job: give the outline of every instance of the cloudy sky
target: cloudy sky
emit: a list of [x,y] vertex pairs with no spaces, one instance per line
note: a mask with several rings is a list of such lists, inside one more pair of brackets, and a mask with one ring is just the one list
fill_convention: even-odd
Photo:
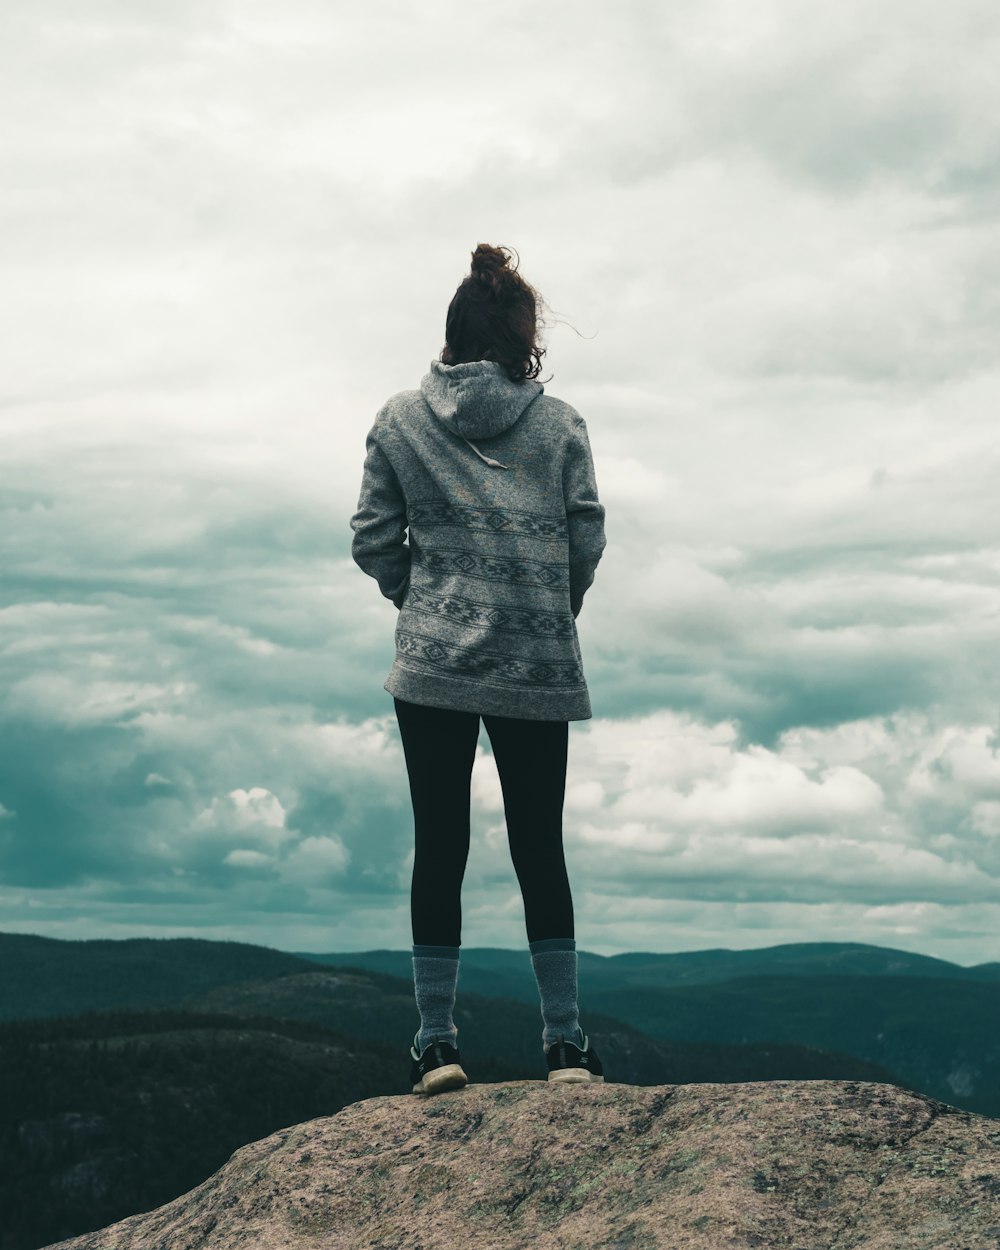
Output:
[[[311,951],[408,947],[412,820],[401,745],[387,692],[396,611],[349,555],[367,429],[390,393],[415,386],[442,346],[445,309],[478,241],[511,245],[549,305],[545,386],[587,419],[609,544],[578,624],[595,717],[572,725],[564,828],[580,948],[606,953],[865,940],[972,963],[1000,958],[1000,437],[1000,233],[1000,16],[994,0],[887,0],[804,6],[793,0],[637,0],[486,6],[317,0],[8,0],[0,17],[2,280],[0,291],[0,930],[75,938],[198,935]],[[464,945],[525,946],[523,908],[507,850],[498,777],[482,730],[473,793],[473,842],[463,898]]]

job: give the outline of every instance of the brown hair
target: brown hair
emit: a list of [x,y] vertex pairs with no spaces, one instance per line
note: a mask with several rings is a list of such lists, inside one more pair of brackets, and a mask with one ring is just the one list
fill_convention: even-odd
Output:
[[517,273],[519,258],[511,265],[511,249],[480,243],[472,254],[471,271],[459,286],[449,305],[446,321],[446,344],[439,357],[442,363],[452,365],[481,360],[498,362],[513,382],[536,378],[541,370],[541,359],[545,352],[538,342],[539,313],[543,306],[540,294]]

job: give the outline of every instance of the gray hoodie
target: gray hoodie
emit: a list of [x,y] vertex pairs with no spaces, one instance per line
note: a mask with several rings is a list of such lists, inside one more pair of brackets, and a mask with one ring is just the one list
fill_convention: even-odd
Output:
[[586,424],[574,408],[549,395],[538,381],[511,382],[496,362],[482,361],[450,366],[434,361],[418,390],[399,392],[381,408],[369,433],[359,504],[351,521],[353,558],[400,611],[395,633],[396,655],[383,689],[408,702],[495,715],[547,720],[588,719],[592,714],[575,622],[605,546],[604,506],[599,502]]

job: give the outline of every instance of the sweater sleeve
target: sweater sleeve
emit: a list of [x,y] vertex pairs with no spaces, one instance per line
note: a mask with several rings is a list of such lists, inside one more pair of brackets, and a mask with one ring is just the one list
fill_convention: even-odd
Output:
[[398,477],[377,438],[377,426],[373,426],[366,439],[366,455],[358,507],[350,522],[354,535],[352,546],[352,558],[364,572],[377,580],[381,593],[400,609],[409,585],[411,553],[404,540],[407,525],[406,502]]
[[571,610],[574,618],[579,615],[584,595],[593,582],[596,569],[606,545],[604,526],[605,508],[599,501],[593,461],[586,425],[582,417],[576,414],[563,468],[563,485],[569,544],[569,569]]

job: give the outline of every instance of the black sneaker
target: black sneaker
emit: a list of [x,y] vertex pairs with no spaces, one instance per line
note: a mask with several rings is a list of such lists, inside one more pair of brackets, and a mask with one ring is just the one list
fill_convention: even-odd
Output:
[[410,1078],[413,1094],[432,1094],[467,1085],[468,1078],[461,1066],[458,1048],[443,1040],[435,1040],[428,1044],[420,1054],[417,1049],[419,1029],[410,1048],[411,1065]]
[[558,1041],[550,1045],[545,1053],[548,1067],[548,1081],[565,1083],[604,1082],[604,1076],[602,1064],[588,1037],[581,1028],[580,1033],[582,1047],[565,1040],[561,1034]]

